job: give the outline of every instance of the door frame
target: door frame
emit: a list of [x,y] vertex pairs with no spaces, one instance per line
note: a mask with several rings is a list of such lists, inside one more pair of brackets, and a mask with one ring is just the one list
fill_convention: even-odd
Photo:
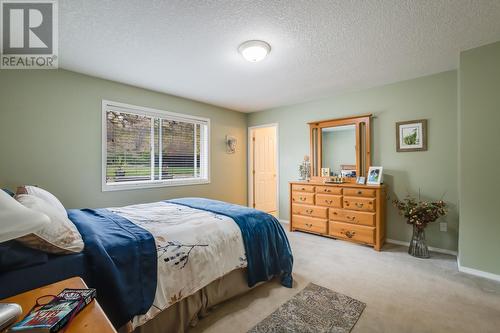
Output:
[[248,188],[248,194],[247,203],[248,207],[253,207],[253,177],[252,168],[253,158],[252,154],[253,150],[253,145],[252,134],[254,129],[261,128],[274,127],[276,135],[275,142],[276,147],[275,151],[276,169],[276,213],[278,220],[280,215],[280,204],[279,200],[280,196],[279,190],[280,186],[280,175],[279,146],[279,123],[270,123],[266,124],[253,126],[248,127],[248,137],[247,158],[248,164],[247,168]]

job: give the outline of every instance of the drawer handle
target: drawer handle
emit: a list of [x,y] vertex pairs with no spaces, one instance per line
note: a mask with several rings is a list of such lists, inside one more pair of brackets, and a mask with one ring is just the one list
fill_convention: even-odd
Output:
[[305,212],[309,214],[312,214],[313,213],[313,209],[306,209],[306,211]]
[[308,199],[304,197],[299,197],[299,200],[301,201],[305,201]]
[[364,204],[362,203],[355,203],[356,207],[361,208],[363,208]]
[[346,231],[345,234],[348,238],[353,238],[351,237],[355,236],[356,233],[353,231]]
[[350,217],[352,216],[346,216],[347,219],[351,221],[353,221],[357,218],[354,216]]
[[338,214],[335,210],[333,213],[334,215],[338,215]]
[[329,189],[324,189],[324,192],[331,192],[331,190]]
[[325,198],[325,203],[330,204],[334,201],[332,200],[326,200]]
[[305,225],[310,228],[314,225],[306,223]]
[[364,193],[362,191],[358,191],[357,194],[360,195]]
[[305,191],[307,189],[304,187],[302,187],[301,190]]

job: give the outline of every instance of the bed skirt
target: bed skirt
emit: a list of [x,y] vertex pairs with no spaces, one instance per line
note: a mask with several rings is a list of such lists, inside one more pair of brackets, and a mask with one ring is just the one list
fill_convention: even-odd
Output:
[[158,314],[152,319],[143,325],[136,328],[133,333],[168,333],[175,332],[182,333],[187,331],[189,326],[195,326],[200,318],[206,316],[211,308],[231,298],[245,293],[251,290],[248,286],[246,268],[235,270],[208,285],[192,295],[171,306]]

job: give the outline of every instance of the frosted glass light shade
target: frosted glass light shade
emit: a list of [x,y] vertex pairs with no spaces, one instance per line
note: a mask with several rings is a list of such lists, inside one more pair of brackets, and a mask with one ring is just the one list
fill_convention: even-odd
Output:
[[51,221],[49,217],[44,214],[35,211],[25,207],[3,191],[0,189],[0,243],[21,237],[38,231]]
[[256,40],[250,40],[252,41],[247,41],[241,44],[238,50],[242,54],[243,58],[250,62],[257,62],[263,60],[269,53],[271,49],[270,45],[264,41]]

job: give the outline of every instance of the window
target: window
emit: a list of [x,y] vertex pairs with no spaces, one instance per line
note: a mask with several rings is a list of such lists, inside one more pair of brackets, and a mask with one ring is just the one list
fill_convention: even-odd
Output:
[[103,101],[102,113],[103,117],[103,182],[102,191],[180,185],[200,184],[209,182],[209,119],[202,118],[108,101]]

